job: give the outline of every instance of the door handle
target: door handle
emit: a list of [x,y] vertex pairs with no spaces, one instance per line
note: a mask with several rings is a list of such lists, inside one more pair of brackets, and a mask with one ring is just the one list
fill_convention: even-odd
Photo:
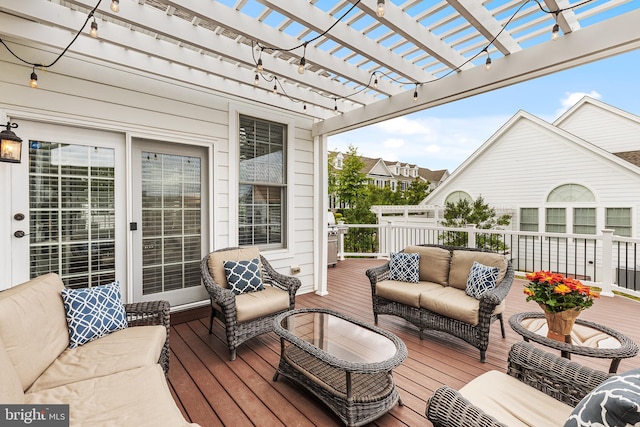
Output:
[[22,230],[18,230],[13,233],[13,234],[16,238],[20,238],[24,237],[28,235],[28,233],[26,233]]

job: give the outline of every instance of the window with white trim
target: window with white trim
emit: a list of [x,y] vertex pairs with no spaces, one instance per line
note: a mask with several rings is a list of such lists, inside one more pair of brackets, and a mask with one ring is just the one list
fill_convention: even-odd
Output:
[[239,222],[239,246],[284,247],[286,191],[286,147],[287,125],[241,115],[239,130]]
[[605,229],[614,229],[614,234],[619,236],[628,237],[632,237],[631,216],[631,208],[605,208]]
[[574,208],[573,229],[573,234],[596,234],[596,208]]
[[546,208],[546,218],[545,231],[552,233],[566,233],[566,208]]
[[525,231],[538,232],[539,230],[538,208],[520,208],[520,231]]

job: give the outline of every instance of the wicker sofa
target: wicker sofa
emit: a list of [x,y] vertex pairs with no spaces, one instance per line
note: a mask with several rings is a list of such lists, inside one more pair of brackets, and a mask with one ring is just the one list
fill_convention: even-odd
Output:
[[169,303],[164,301],[124,304],[128,326],[74,348],[70,348],[70,336],[62,293],[65,286],[57,274],[50,273],[0,292],[0,402],[7,404],[35,405],[68,404],[70,426],[182,426],[188,424],[172,397],[166,379],[169,361]]
[[[477,377],[458,391],[446,386],[439,387],[428,400],[425,414],[435,427],[476,426],[480,427],[503,426],[563,426],[576,406],[586,396],[608,379],[610,374],[582,366],[569,360],[544,351],[526,342],[518,342],[510,349],[507,373],[490,371]],[[591,401],[589,396],[584,407],[595,404],[595,410],[599,415],[603,412],[606,405],[612,406],[614,399],[609,399],[606,403]],[[583,408],[580,413],[583,420],[587,411]],[[595,424],[579,424],[575,425],[606,425],[601,423]],[[616,423],[612,425],[626,425]]]
[[[499,319],[503,339],[505,335],[503,313],[505,305],[504,301],[514,280],[514,273],[510,261],[503,255],[477,249],[436,245],[406,246],[404,253],[419,253],[419,283],[409,283],[390,279],[390,261],[383,265],[366,271],[371,284],[372,300],[374,319],[377,325],[379,314],[390,314],[404,318],[419,328],[421,340],[425,330],[436,330],[446,332],[464,340],[479,349],[481,362],[485,361],[491,323]],[[483,293],[479,300],[465,294],[468,276],[475,261],[483,265],[498,267],[499,271],[495,288]]]

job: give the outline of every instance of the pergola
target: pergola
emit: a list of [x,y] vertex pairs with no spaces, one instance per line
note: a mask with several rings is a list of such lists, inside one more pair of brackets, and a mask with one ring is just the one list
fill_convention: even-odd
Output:
[[[80,35],[65,53],[116,67],[123,67],[201,89],[217,91],[317,117],[313,135],[330,135],[438,105],[636,49],[640,46],[640,4],[626,0],[571,1],[567,0],[524,1],[520,0],[443,0],[435,2],[412,0],[230,0],[208,1],[167,0],[120,0],[118,13],[113,11],[109,0],[74,0],[28,1],[0,0],[0,37],[10,48],[12,44],[45,46],[51,52],[50,58],[26,58],[25,81],[32,71],[38,73],[56,59],[79,31]],[[88,35],[93,21],[99,26],[97,40]],[[557,23],[559,37],[552,41],[552,30]],[[384,5],[384,14],[379,17],[378,2]],[[259,59],[263,65],[261,73],[256,70]],[[489,57],[492,69],[484,70]],[[305,72],[298,72],[302,58]],[[54,67],[61,67],[64,57]]]

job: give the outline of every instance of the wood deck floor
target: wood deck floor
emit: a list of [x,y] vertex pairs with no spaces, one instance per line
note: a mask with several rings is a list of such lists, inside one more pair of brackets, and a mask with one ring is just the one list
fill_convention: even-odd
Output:
[[[208,335],[208,317],[172,325],[169,383],[175,398],[186,418],[203,426],[341,426],[339,419],[309,394],[281,376],[277,382],[271,381],[279,360],[279,342],[274,333],[265,334],[238,347],[237,359],[230,363],[224,341],[223,327],[216,320],[213,335]],[[513,343],[522,339],[508,325],[508,318],[516,312],[540,310],[533,302],[526,303],[522,292],[522,281],[516,280],[508,297],[505,315],[507,339],[501,338],[499,324],[493,324],[486,363],[480,363],[477,349],[454,337],[440,333],[429,333],[420,341],[416,328],[402,319],[382,314],[378,325],[398,335],[408,346],[408,358],[393,372],[404,406],[397,406],[370,425],[389,427],[396,426],[430,426],[424,415],[426,401],[435,389],[445,383],[457,389],[487,370],[505,370],[508,350]],[[337,268],[329,268],[329,295],[322,297],[312,293],[297,296],[296,307],[325,307],[346,313],[358,319],[372,323],[370,286],[364,270],[382,264],[382,260],[347,260],[338,263]],[[603,297],[591,308],[581,314],[581,318],[601,323],[618,330],[640,343],[640,329],[638,325],[640,303],[621,297],[609,298]],[[574,356],[575,361],[604,370],[608,370],[608,361]],[[636,357],[621,361],[619,372],[640,366],[640,358]]]

